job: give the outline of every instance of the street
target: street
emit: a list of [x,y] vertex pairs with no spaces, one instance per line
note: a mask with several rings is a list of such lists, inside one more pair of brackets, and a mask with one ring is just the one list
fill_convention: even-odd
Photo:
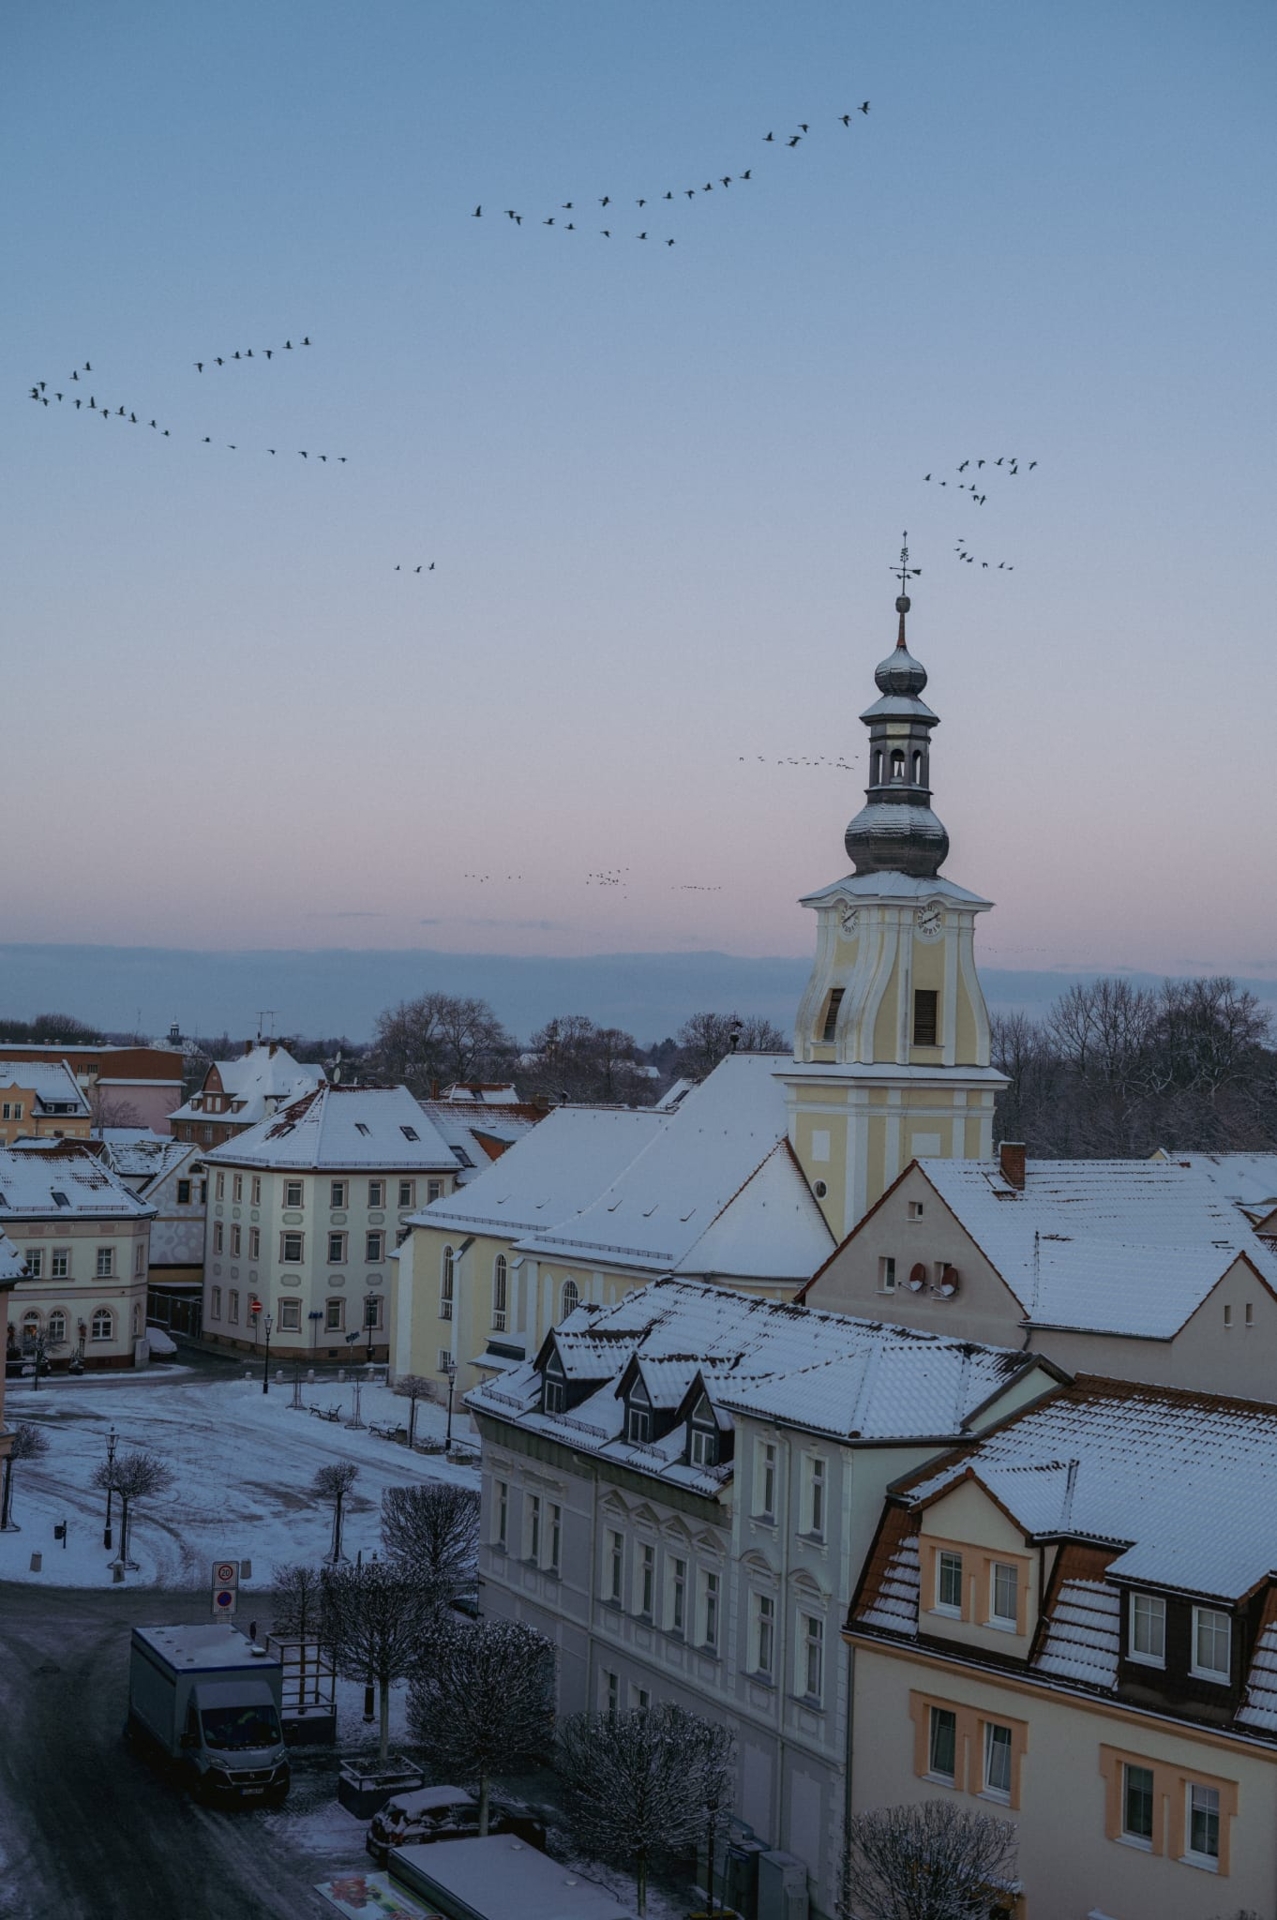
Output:
[[[293,1792],[285,1812],[217,1812],[198,1806],[129,1751],[121,1737],[126,1705],[129,1636],[132,1624],[205,1619],[209,1611],[207,1594],[41,1588],[8,1583],[0,1586],[0,1915],[5,1920],[252,1920],[315,1920],[332,1911],[311,1889],[333,1867],[363,1863],[362,1830],[337,1812],[327,1851],[325,1820],[306,1822],[306,1808],[332,1805],[337,1760],[331,1751],[295,1756]],[[302,1850],[291,1835],[300,1825],[312,1843]]]

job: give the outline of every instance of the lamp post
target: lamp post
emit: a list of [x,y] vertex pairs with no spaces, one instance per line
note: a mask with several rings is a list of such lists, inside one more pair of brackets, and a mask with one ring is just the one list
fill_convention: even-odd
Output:
[[365,1323],[367,1335],[367,1364],[371,1366],[373,1358],[373,1334],[376,1327],[378,1301],[376,1296],[370,1294],[365,1300]]
[[455,1359],[450,1357],[444,1369],[448,1383],[447,1420],[446,1427],[445,1452],[450,1451],[451,1441],[453,1410],[453,1398],[455,1381],[457,1370]]
[[272,1316],[268,1313],[264,1317],[265,1347],[262,1390],[264,1395],[269,1392],[269,1377],[270,1343],[273,1324]]
[[707,1885],[706,1916],[712,1916],[715,1902],[714,1881],[714,1866],[716,1825],[720,1802],[716,1796],[709,1799],[706,1804],[706,1810],[709,1816],[707,1840]]
[[108,1482],[107,1489],[107,1505],[103,1539],[104,1549],[111,1550],[113,1543],[112,1520],[112,1503],[113,1485],[110,1471],[113,1467],[118,1437],[112,1422],[107,1439]]

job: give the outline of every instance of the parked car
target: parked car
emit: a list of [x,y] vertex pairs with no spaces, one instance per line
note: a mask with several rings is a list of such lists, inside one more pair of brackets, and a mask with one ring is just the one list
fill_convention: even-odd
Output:
[[[476,1797],[463,1788],[443,1785],[394,1794],[373,1818],[366,1837],[366,1849],[378,1866],[384,1866],[391,1851],[406,1845],[419,1845],[444,1840],[478,1836],[478,1803]],[[493,1799],[489,1811],[489,1831],[494,1834],[512,1834],[543,1851],[546,1831],[540,1823]]]

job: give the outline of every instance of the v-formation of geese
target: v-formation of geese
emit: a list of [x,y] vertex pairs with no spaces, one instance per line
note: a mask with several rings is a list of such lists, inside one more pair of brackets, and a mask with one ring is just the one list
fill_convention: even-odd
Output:
[[[991,477],[1018,477],[1021,467],[1018,456],[1000,456],[995,459],[968,457],[955,468],[958,479],[940,479],[935,483],[942,487],[952,486],[971,495],[974,504],[983,507],[987,498],[986,489]],[[977,558],[967,550],[965,541],[960,538],[954,550],[961,562],[977,565]],[[981,569],[1014,571],[1014,566],[1004,561],[995,563],[979,559]],[[1035,459],[1028,462],[1023,469],[1026,474],[1033,471],[1040,463]],[[961,478],[973,470],[977,478],[972,481]],[[923,476],[924,483],[934,482],[933,472]]]
[[738,755],[738,762],[756,761],[758,764],[809,768],[813,770],[823,766],[833,770],[854,771],[853,763],[840,756],[834,761],[823,755],[774,757],[761,754],[749,755]]
[[[246,361],[255,357],[253,348],[249,348],[242,351],[238,350],[229,355],[221,356],[211,356],[207,359],[193,363],[198,372],[203,373],[206,367],[213,366],[220,368],[235,362]],[[292,340],[286,340],[283,348],[258,348],[256,357],[263,358],[268,362],[274,357],[284,351],[294,351],[294,344]],[[308,335],[299,340],[298,347],[309,348],[312,343]]]
[[[622,233],[616,222],[621,216],[621,207],[627,204],[606,193],[583,200],[568,200],[547,216],[530,216],[542,226],[567,233],[585,231],[586,214],[597,205],[602,216],[608,218],[610,225],[594,230],[602,237],[610,239]],[[753,175],[753,163],[735,174],[713,177],[702,184],[635,197],[633,204],[640,212],[650,206],[655,211],[665,203],[676,204],[679,199],[691,201],[717,190],[726,191],[735,183],[749,183]],[[797,123],[797,132],[780,135],[780,144],[790,150],[796,149],[811,133],[811,123]],[[527,216],[521,211],[509,207],[502,210],[507,220],[521,227]],[[631,237],[644,242],[654,237],[649,224]],[[842,126],[849,129],[853,120],[853,112],[836,117]],[[763,138],[763,144],[778,142],[773,128]],[[855,111],[868,116],[871,104],[867,99]],[[486,217],[481,202],[473,210],[472,218]],[[676,243],[673,237],[661,236],[663,244],[672,248]],[[607,214],[608,208],[616,208],[615,214]],[[563,214],[574,216],[564,220],[559,218]]]

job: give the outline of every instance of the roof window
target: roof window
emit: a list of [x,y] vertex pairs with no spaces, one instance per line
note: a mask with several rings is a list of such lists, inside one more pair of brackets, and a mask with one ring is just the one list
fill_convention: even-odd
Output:
[[370,1130],[366,1123],[356,1121],[355,1124],[355,1130],[363,1136],[368,1136]]
[[407,1125],[401,1125],[401,1131],[403,1135],[407,1140],[415,1142],[419,1140],[419,1135],[414,1127]]
[[60,1190],[52,1190],[52,1198],[55,1205],[61,1208],[69,1208],[71,1203],[66,1193]]

